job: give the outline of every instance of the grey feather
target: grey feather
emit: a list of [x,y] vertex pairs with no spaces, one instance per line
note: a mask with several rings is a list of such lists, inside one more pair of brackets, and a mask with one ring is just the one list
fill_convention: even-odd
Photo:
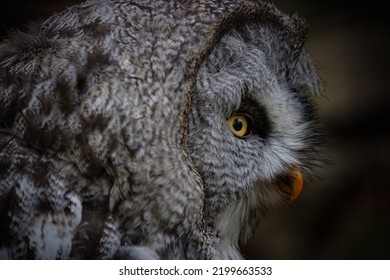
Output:
[[[318,79],[309,56],[303,48],[307,27],[302,19],[285,15],[271,4],[253,1],[161,1],[91,0],[70,8],[26,32],[15,32],[0,44],[0,257],[14,259],[30,258],[45,259],[156,259],[216,259],[241,258],[239,243],[248,240],[262,216],[288,200],[275,186],[275,181],[293,165],[300,165],[304,174],[310,174],[313,165],[322,164],[319,155],[322,138],[311,96],[321,91]],[[245,139],[234,137],[225,120],[242,109],[254,114],[258,132]]]

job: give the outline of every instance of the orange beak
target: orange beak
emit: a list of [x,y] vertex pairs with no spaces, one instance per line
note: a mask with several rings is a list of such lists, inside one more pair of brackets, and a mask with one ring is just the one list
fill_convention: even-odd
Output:
[[278,185],[279,190],[289,195],[290,197],[289,204],[293,203],[298,197],[301,193],[303,189],[303,176],[298,166],[293,166],[290,171],[286,178],[287,180],[283,182]]

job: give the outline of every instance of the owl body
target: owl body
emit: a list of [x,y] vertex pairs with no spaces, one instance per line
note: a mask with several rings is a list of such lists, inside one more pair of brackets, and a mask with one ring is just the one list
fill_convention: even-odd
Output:
[[[13,33],[0,47],[0,257],[12,259],[26,258],[43,259],[240,259],[239,245],[249,239],[260,218],[276,206],[286,203],[287,196],[276,187],[293,166],[299,166],[304,174],[310,173],[311,167],[317,163],[321,136],[310,97],[310,93],[320,93],[318,79],[308,56],[303,48],[306,27],[302,19],[289,17],[268,3],[249,1],[90,1],[70,8],[26,32]],[[226,121],[236,113],[251,119],[248,135],[236,137]]]

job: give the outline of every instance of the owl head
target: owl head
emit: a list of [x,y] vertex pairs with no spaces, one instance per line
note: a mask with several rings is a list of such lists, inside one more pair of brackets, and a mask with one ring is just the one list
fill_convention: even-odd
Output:
[[90,0],[57,14],[26,32],[14,33],[0,45],[0,254],[12,258],[119,258],[222,259],[241,258],[239,244],[247,241],[262,217],[272,210],[295,200],[302,190],[303,182],[321,162],[319,154],[323,140],[312,98],[320,93],[320,85],[311,61],[303,47],[307,29],[303,19],[288,16],[269,3],[254,1],[194,1],[180,0],[108,1]]
[[245,3],[231,11],[221,22],[218,31],[207,50],[207,54],[201,62],[193,88],[193,104],[189,115],[188,146],[193,163],[202,181],[205,194],[205,218],[215,229],[220,240],[220,250],[225,258],[234,258],[238,257],[238,244],[245,243],[252,234],[262,216],[284,204],[294,202],[302,191],[304,178],[310,177],[313,167],[321,164],[321,151],[324,141],[312,97],[321,93],[320,83],[311,60],[303,47],[307,27],[302,19],[287,16],[268,3],[259,4]]

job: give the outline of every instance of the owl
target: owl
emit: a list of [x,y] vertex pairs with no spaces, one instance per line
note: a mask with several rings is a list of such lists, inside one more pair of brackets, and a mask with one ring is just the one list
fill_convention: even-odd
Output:
[[295,200],[303,189],[303,179],[312,176],[314,167],[322,164],[323,135],[314,99],[321,94],[320,82],[312,61],[304,48],[307,26],[303,19],[282,13],[272,3],[246,0],[90,0],[73,6],[26,30],[13,32],[0,45],[0,259],[241,259],[240,245],[248,241],[259,222],[270,212]]

